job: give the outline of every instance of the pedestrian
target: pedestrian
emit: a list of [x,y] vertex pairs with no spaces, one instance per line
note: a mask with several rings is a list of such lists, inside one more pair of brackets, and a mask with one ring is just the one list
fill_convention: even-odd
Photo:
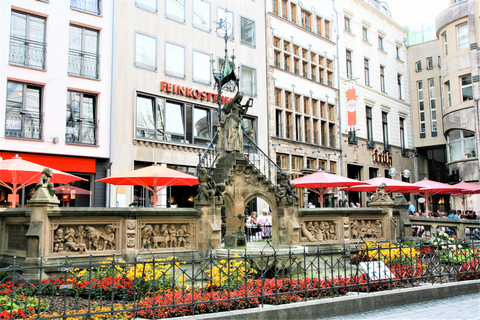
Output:
[[408,210],[410,214],[411,212],[412,216],[415,212],[415,207],[412,202],[413,201],[409,201],[409,205]]
[[355,208],[356,208],[356,207],[353,201],[352,203],[351,201],[350,206],[350,207]]
[[315,206],[311,203],[313,202],[309,202],[308,204],[308,208],[315,208]]
[[356,204],[357,209],[358,208],[362,207],[361,206],[361,205],[358,201]]

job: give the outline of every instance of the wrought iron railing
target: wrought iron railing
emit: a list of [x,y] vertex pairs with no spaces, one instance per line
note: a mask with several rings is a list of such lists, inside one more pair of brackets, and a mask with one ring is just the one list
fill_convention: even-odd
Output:
[[43,115],[40,113],[28,112],[19,110],[15,108],[16,109],[8,109],[6,115],[6,120],[5,137],[16,138],[38,139],[42,139],[42,119]]
[[278,173],[282,173],[283,171],[268,155],[263,152],[247,134],[243,133],[244,153],[246,158],[270,181],[273,186],[277,186],[276,180]]
[[67,121],[66,126],[66,133],[65,135],[66,143],[76,143],[94,145],[97,143],[97,123],[93,121],[89,120],[84,120],[78,119],[80,120]]
[[208,146],[207,147],[205,151],[201,156],[197,165],[197,171],[201,168],[206,168],[208,173],[210,173],[215,166],[218,156],[218,135],[219,131],[217,130]]
[[10,36],[9,63],[16,65],[32,68],[44,70],[45,68],[45,62],[46,44],[44,43],[26,39]]
[[95,79],[99,79],[99,63],[100,55],[71,49],[69,50],[68,65],[68,74],[75,76]]
[[70,0],[71,2],[70,6],[73,9],[85,12],[96,15],[100,15],[101,13],[101,0]]
[[[35,267],[22,266],[14,256],[11,267],[0,268],[0,287],[2,291],[2,316],[7,319],[30,318],[67,319],[83,317],[90,319],[94,315],[118,319],[140,318],[155,319],[244,309],[267,305],[273,308],[281,304],[342,296],[349,292],[369,292],[415,287],[419,285],[460,281],[480,278],[480,262],[474,242],[465,242],[444,247],[432,243],[400,245],[385,245],[360,241],[350,248],[344,245],[337,249],[330,245],[313,245],[308,248],[300,246],[279,249],[264,241],[255,251],[245,250],[243,254],[234,254],[228,249],[222,256],[212,251],[201,257],[194,251],[183,251],[181,260],[174,256],[161,260],[148,247],[142,250],[127,263],[115,255],[104,257],[105,261],[97,260],[91,255],[75,262],[69,257],[56,257],[47,264],[40,258],[40,265]],[[451,254],[456,252],[465,253],[468,249],[468,254]],[[36,282],[28,281],[35,276]]]

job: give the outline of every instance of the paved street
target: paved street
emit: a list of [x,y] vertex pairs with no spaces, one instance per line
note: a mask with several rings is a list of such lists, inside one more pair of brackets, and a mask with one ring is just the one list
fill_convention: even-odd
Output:
[[394,307],[376,311],[356,314],[347,316],[327,318],[331,320],[376,319],[406,319],[411,320],[434,319],[439,320],[443,319],[454,320],[476,320],[480,319],[480,293],[477,293],[430,301],[422,303],[411,304],[400,307]]

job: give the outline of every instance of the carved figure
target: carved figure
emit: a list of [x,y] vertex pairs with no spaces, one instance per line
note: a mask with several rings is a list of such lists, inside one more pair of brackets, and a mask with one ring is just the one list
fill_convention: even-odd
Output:
[[85,244],[86,233],[85,228],[83,225],[81,225],[77,227],[77,231],[75,235],[77,240],[76,242],[79,244]]
[[389,197],[387,192],[386,191],[386,187],[387,187],[385,183],[381,183],[383,184],[380,184],[376,191],[373,195],[370,202],[383,201],[387,201]]
[[55,195],[55,191],[53,183],[49,183],[51,177],[52,179],[53,175],[51,169],[47,168],[44,168],[42,172],[42,174],[39,180],[39,183],[36,185],[35,190],[36,190],[41,187],[46,188],[48,189],[50,196],[54,196]]
[[356,239],[358,236],[359,235],[358,224],[357,220],[355,220],[351,222],[351,224],[350,231],[353,239]]
[[78,249],[75,236],[75,230],[72,228],[66,228],[65,235],[64,240],[65,238],[65,247],[73,251],[77,251]]
[[337,240],[337,237],[335,227],[335,223],[332,222],[330,225],[329,232],[330,237],[328,238],[331,240]]
[[187,229],[186,225],[183,224],[177,232],[177,243],[178,247],[181,247],[183,242],[183,247],[185,247],[187,246],[186,239],[184,239],[190,235],[191,234],[187,233]]
[[92,246],[97,251],[99,247],[99,243],[100,236],[98,230],[90,226],[88,226],[84,229],[87,231],[88,245],[89,243],[88,250],[90,251],[92,250]]
[[313,242],[315,241],[315,237],[309,229],[311,229],[313,225],[312,222],[308,222],[308,224],[305,224],[305,222],[302,222],[301,227],[302,234],[309,242]]
[[177,246],[177,232],[174,224],[171,224],[169,230],[168,228],[169,238],[169,247],[173,248]]
[[54,246],[53,251],[56,252],[63,252],[64,250],[64,240],[65,242],[64,236],[64,232],[63,228],[60,228],[56,230],[54,238]]
[[150,246],[152,242],[153,232],[153,228],[151,225],[147,225],[143,228],[142,233],[142,244],[145,246]]
[[281,173],[280,178],[280,185],[276,187],[276,197],[277,203],[281,203],[283,201],[291,205],[296,199],[298,202],[299,196],[296,194],[295,189],[295,185],[289,183],[288,175],[285,173]]
[[226,152],[243,152],[243,132],[242,115],[247,113],[248,109],[248,104],[240,105],[243,98],[243,94],[238,91],[234,98],[223,107],[223,110],[226,115],[225,122],[224,130],[225,134],[225,148]]
[[380,221],[381,220],[376,220],[375,224],[375,228],[374,235],[376,238],[380,238],[382,235],[382,225]]
[[169,235],[168,226],[167,224],[163,224],[161,227],[161,231],[163,238],[163,239],[160,243],[160,247],[163,248],[169,247],[168,246],[168,244],[170,239]]
[[314,229],[315,237],[317,241],[324,241],[324,235],[317,221],[313,223]]
[[367,232],[367,228],[366,225],[365,220],[361,220],[360,224],[359,235],[360,236],[365,236]]
[[104,241],[103,246],[103,250],[106,250],[107,246],[109,246],[111,250],[115,250],[115,235],[114,230],[115,232],[115,227],[112,225],[108,225],[106,226],[105,227],[105,233],[100,235]]

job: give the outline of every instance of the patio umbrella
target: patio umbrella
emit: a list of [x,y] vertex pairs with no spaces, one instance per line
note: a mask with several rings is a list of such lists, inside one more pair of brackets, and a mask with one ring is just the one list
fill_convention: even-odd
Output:
[[198,178],[194,176],[175,170],[167,168],[157,164],[154,164],[150,166],[105,178],[97,180],[97,182],[102,182],[117,185],[136,185],[144,187],[153,192],[154,196],[154,201],[153,206],[156,207],[158,197],[157,194],[162,188],[169,186],[191,186],[199,184]]
[[[19,189],[21,189],[31,184],[38,182],[43,170],[46,168],[44,166],[24,160],[16,155],[15,157],[5,160],[0,160],[0,185],[11,190],[13,195],[12,208],[16,208],[16,195]],[[73,181],[87,180],[61,171],[50,168],[53,176],[50,180],[51,183],[67,184]]]
[[414,192],[415,193],[421,195],[425,198],[426,209],[426,213],[428,213],[428,198],[434,195],[439,194],[448,194],[459,193],[463,189],[451,185],[430,180],[425,178],[426,179],[413,183],[412,185],[418,186],[421,188]]
[[462,199],[463,212],[465,213],[466,205],[466,199],[473,194],[475,194],[480,193],[480,186],[478,185],[473,184],[464,182],[460,182],[452,186],[463,188],[462,189],[461,193],[457,193],[453,194],[455,196],[461,199]]
[[415,186],[409,183],[398,180],[388,178],[379,176],[368,180],[363,181],[364,184],[350,187],[342,188],[342,191],[347,191],[368,192],[372,193],[376,191],[379,186],[383,183],[385,183],[386,187],[385,191],[389,193],[391,192],[404,193],[408,193],[417,191],[421,187]]
[[81,188],[70,185],[66,184],[68,185],[63,185],[55,187],[56,194],[67,194],[69,195],[73,193],[73,194],[78,195],[91,195],[91,191]]
[[325,194],[331,191],[331,189],[338,187],[347,187],[357,185],[364,184],[364,182],[344,177],[334,174],[327,173],[321,170],[317,172],[300,178],[298,178],[290,181],[291,184],[295,184],[297,188],[306,188],[313,192],[317,193],[320,197],[320,206],[323,207],[323,198]]

